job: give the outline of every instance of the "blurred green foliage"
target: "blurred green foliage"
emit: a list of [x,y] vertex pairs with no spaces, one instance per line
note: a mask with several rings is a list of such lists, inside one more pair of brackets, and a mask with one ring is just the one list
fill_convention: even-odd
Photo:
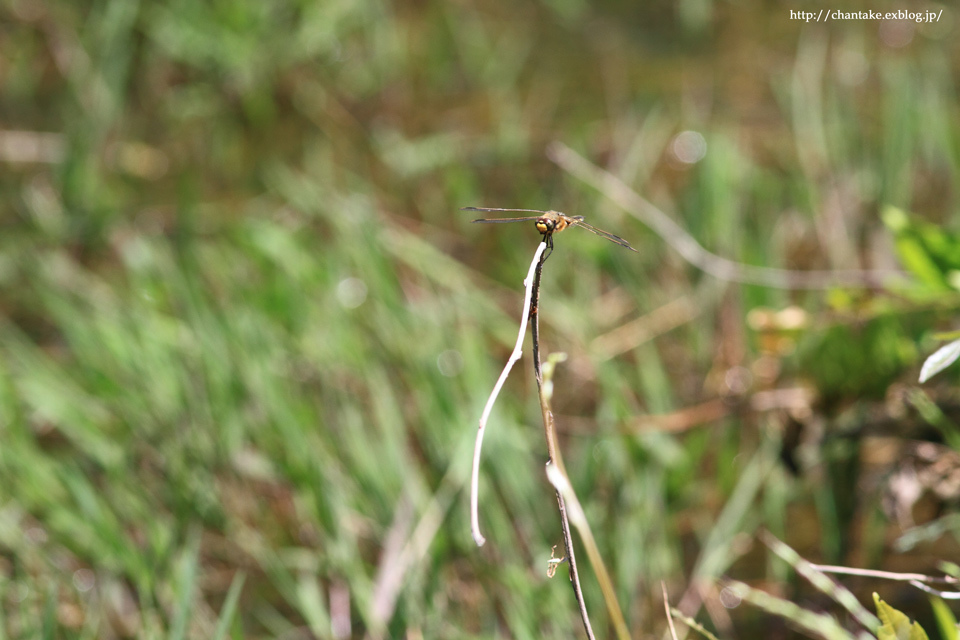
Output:
[[[567,465],[636,634],[663,630],[658,581],[696,601],[720,574],[784,581],[747,543],[764,526],[811,556],[834,562],[887,557],[883,535],[871,533],[879,497],[831,470],[831,448],[806,447],[799,476],[780,464],[793,421],[830,430],[900,382],[913,380],[932,333],[956,321],[958,157],[956,16],[902,33],[868,21],[813,25],[790,20],[788,7],[758,3],[586,3],[568,0],[521,4],[254,1],[6,0],[0,4],[0,152],[0,529],[0,637],[519,637],[571,637],[580,627],[567,580],[544,578],[550,547],[560,541],[554,498],[541,472],[545,454],[529,363],[517,368],[493,414],[482,473],[482,513],[489,544],[478,551],[469,537],[465,489],[477,417],[515,338],[522,275],[536,238],[533,228],[469,227],[460,205],[561,208],[631,240],[639,257],[582,232],[563,234],[545,272],[542,299],[544,349],[572,355],[557,375],[555,401]],[[798,292],[731,286],[686,266],[664,242],[545,161],[542,149],[555,138],[579,149],[667,210],[711,251],[746,263],[798,269],[894,266],[893,245],[913,278],[888,291]],[[673,431],[653,429],[643,418],[763,390],[810,386],[826,401],[803,412],[732,412]],[[591,342],[682,296],[697,306],[694,319],[613,359],[600,359]],[[812,320],[808,328],[758,331],[743,320],[753,308],[797,305]],[[698,131],[707,148],[701,160],[684,162],[674,146],[681,131]],[[584,570],[584,585],[600,638],[609,632],[593,577]],[[771,623],[741,606],[732,623],[762,637]]]
[[894,207],[889,207],[883,213],[883,220],[894,236],[898,255],[903,264],[919,281],[938,293],[960,290],[960,234],[951,232],[939,225],[910,219],[903,211]]

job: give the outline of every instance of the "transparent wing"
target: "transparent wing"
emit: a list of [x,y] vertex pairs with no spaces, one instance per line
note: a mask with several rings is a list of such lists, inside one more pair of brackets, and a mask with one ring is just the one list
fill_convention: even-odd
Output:
[[638,253],[627,241],[620,237],[611,233],[599,229],[583,221],[583,219],[579,217],[572,219],[571,226],[576,226],[581,227],[616,244]]
[[[545,214],[547,213],[546,211],[526,209],[496,208],[463,207],[461,211],[471,211],[494,212],[525,212]],[[523,219],[533,219],[531,218],[520,218]]]
[[535,221],[540,219],[539,215],[530,217],[508,218],[477,219],[472,221],[474,223],[506,223],[530,221]]

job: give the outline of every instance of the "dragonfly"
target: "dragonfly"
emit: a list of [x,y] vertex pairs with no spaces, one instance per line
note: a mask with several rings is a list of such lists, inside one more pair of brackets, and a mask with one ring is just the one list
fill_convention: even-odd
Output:
[[465,207],[460,210],[468,211],[489,212],[518,212],[535,213],[540,215],[531,216],[504,218],[488,218],[474,219],[472,223],[484,223],[489,224],[533,221],[548,247],[551,253],[553,249],[553,235],[573,226],[580,227],[629,250],[639,253],[623,238],[595,227],[585,222],[583,216],[569,216],[561,212],[552,210],[548,211],[526,209],[494,208]]

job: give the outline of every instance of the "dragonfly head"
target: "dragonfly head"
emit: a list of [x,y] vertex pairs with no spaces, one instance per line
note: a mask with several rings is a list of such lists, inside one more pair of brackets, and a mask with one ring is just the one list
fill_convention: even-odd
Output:
[[554,219],[546,217],[539,217],[536,222],[536,227],[539,232],[544,235],[549,235],[555,231],[557,225]]

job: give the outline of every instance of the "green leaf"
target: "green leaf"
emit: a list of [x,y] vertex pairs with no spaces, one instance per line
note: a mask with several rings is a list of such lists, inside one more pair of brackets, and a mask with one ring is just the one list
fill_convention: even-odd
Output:
[[957,620],[950,608],[940,597],[930,597],[931,604],[940,633],[941,637],[947,640],[958,640],[960,636],[958,632]]
[[180,560],[176,587],[179,591],[177,603],[168,637],[174,640],[182,640],[186,637],[189,620],[197,600],[197,578],[199,571],[200,531],[194,531],[190,536],[183,556]]
[[324,603],[324,599],[318,577],[307,572],[303,572],[299,578],[297,588],[299,611],[304,617],[308,626],[315,635],[322,636],[324,630],[330,628],[330,619]]
[[918,239],[911,236],[896,238],[895,244],[899,257],[905,268],[926,284],[937,289],[947,288],[944,276]]
[[947,561],[941,561],[937,563],[937,568],[944,573],[948,575],[953,577],[960,578],[960,566],[955,563]]
[[957,289],[960,284],[960,236],[946,230],[939,225],[912,219],[902,210],[892,207],[887,207],[882,214],[883,221],[893,234],[897,252],[903,265],[923,282],[933,288],[941,290]]
[[234,577],[223,605],[214,635],[212,640],[221,640],[225,637],[234,618],[234,616],[245,579],[245,573],[239,571]]
[[924,363],[920,373],[919,382],[923,383],[933,376],[941,371],[954,362],[960,355],[960,340],[956,340],[945,345],[929,356]]
[[906,615],[887,604],[879,598],[878,594],[874,593],[873,595],[879,617],[882,623],[877,633],[878,640],[929,640],[926,633],[918,623],[911,623]]

